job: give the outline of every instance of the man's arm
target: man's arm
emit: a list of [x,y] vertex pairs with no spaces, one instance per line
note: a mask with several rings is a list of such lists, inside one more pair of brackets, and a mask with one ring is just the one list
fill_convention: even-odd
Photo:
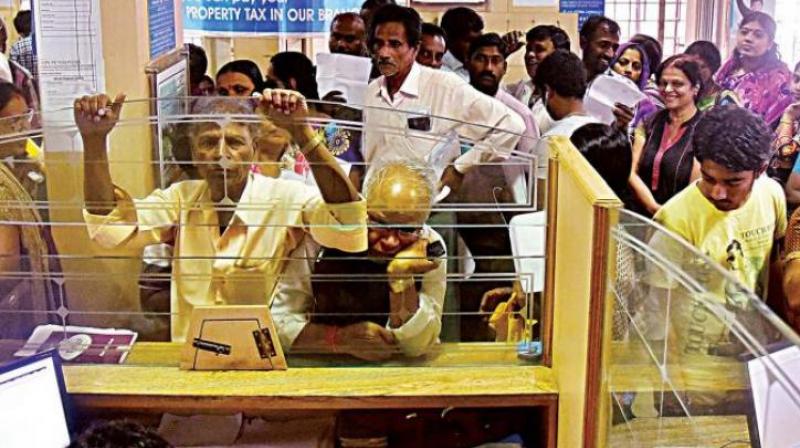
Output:
[[504,160],[517,145],[521,135],[525,132],[525,125],[521,117],[499,101],[476,90],[466,83],[462,83],[458,87],[453,89],[453,96],[459,100],[453,107],[456,119],[462,121],[467,125],[459,126],[457,130],[460,136],[475,141],[474,148],[457,158],[454,164],[456,170],[463,174],[481,163],[491,161]]
[[[435,260],[428,259],[425,252],[430,241],[422,239],[409,248],[397,254],[387,270],[390,276],[390,312],[388,328],[392,330],[399,346],[403,353],[408,356],[418,356],[424,354],[437,339],[441,330],[441,320],[446,287],[446,277],[447,273],[446,258]],[[406,274],[423,274],[420,290],[418,290],[413,278],[397,280],[397,276]],[[442,242],[440,237],[432,232],[430,243],[438,241]]]
[[85,96],[74,101],[74,117],[83,141],[84,151],[84,196],[87,210],[92,214],[106,215],[113,210],[116,202],[107,157],[107,137],[118,121],[125,98],[125,94],[118,94],[113,103],[107,95],[102,94],[94,96]]
[[308,123],[308,107],[304,97],[296,92],[285,90],[275,90],[269,89],[264,91],[261,104],[262,111],[273,121],[278,125],[287,129],[290,133],[309,163],[323,199],[328,203],[341,203],[354,202],[359,199],[358,192],[331,153],[329,152],[322,134],[315,133]]
[[313,302],[311,280],[311,269],[307,261],[316,255],[317,246],[310,247],[304,244],[293,250],[286,268],[277,284],[275,296],[271,306],[271,310],[281,342],[288,351],[318,354],[348,354],[363,359],[374,361],[387,359],[396,351],[393,336],[390,331],[370,322],[362,322],[342,327],[314,323],[310,323],[308,316],[312,309]]

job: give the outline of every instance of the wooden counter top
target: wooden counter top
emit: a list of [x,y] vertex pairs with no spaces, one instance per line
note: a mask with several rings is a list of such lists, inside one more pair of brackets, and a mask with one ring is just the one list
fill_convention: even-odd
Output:
[[634,419],[629,422],[618,424],[611,429],[608,446],[634,446],[642,448],[672,446],[711,447],[716,448],[724,446],[737,447],[751,447],[747,420],[746,416],[703,416],[690,418],[682,417],[669,417],[658,419]]
[[[136,411],[209,411],[220,412],[277,409],[415,408],[456,406],[467,407],[498,407],[552,405],[557,401],[557,388],[550,368],[522,364],[510,347],[499,344],[444,344],[428,357],[410,362],[365,363],[360,367],[292,367],[302,363],[304,356],[290,362],[288,371],[184,371],[177,368],[180,345],[165,343],[139,343],[131,352],[125,365],[66,365],[64,369],[67,388],[79,406]],[[304,361],[307,365],[331,365],[331,359]],[[342,364],[353,364],[359,362],[347,359]]]
[[[667,364],[667,374],[674,388],[680,390],[728,391],[750,389],[746,374],[746,363],[732,358],[702,356],[704,357],[685,358],[680,361],[684,364]],[[669,386],[664,385],[658,368],[650,356],[638,345],[615,342],[612,346],[612,356],[608,378],[609,386],[612,391],[627,392],[660,390]]]

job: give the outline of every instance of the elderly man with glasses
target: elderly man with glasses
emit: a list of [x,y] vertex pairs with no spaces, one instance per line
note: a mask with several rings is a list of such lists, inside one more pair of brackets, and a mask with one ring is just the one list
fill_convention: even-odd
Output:
[[272,306],[272,311],[283,346],[294,352],[321,353],[342,353],[369,360],[383,360],[398,352],[410,357],[423,354],[438,342],[446,284],[446,263],[440,258],[444,256],[444,246],[440,235],[425,224],[430,212],[436,180],[430,169],[408,161],[393,161],[374,165],[364,185],[368,214],[368,250],[360,253],[347,253],[330,248],[321,249],[315,244],[306,244],[295,250],[279,284]]

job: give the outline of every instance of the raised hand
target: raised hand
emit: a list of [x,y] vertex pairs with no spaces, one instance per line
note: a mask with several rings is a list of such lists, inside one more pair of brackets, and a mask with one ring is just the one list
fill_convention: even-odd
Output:
[[295,91],[283,89],[266,89],[260,97],[259,108],[261,112],[278,126],[283,128],[296,135],[298,131],[303,130],[308,126],[306,120],[309,114],[309,110],[305,98],[299,93]]
[[92,95],[79,98],[74,101],[74,118],[79,131],[84,138],[91,137],[96,137],[105,138],[118,122],[126,95],[121,93],[115,97],[113,101],[105,94]]
[[524,38],[524,32],[517,30],[505,34],[502,38],[506,45],[506,52],[505,56],[507,57],[517,51],[525,45],[523,38]]

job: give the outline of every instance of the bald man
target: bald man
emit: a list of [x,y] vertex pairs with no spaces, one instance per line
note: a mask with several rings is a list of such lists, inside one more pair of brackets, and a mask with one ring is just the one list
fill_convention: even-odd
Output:
[[283,346],[290,351],[314,353],[342,353],[369,360],[383,360],[398,352],[410,357],[423,354],[438,342],[446,284],[446,264],[442,259],[445,255],[441,236],[426,225],[435,191],[435,177],[429,168],[402,162],[391,162],[373,167],[364,185],[369,213],[368,235],[369,250],[356,254],[320,248],[310,240],[292,253],[286,271],[278,285],[272,307],[272,312]]

